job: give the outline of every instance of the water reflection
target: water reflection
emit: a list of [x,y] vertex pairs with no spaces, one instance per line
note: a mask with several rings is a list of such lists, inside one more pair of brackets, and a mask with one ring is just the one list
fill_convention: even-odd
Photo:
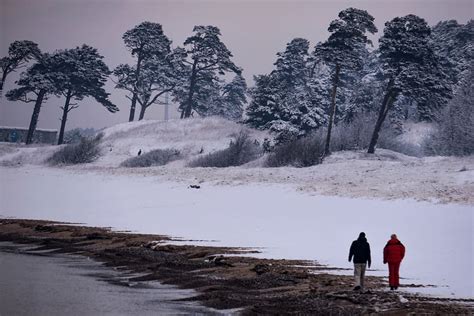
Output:
[[177,302],[172,300],[190,297],[196,294],[193,290],[183,290],[156,282],[128,282],[129,275],[105,267],[98,263],[81,256],[59,255],[53,255],[42,252],[37,253],[29,251],[28,246],[19,246],[14,244],[0,242],[0,315],[142,315],[227,314],[232,311],[220,312],[201,306],[195,302]]

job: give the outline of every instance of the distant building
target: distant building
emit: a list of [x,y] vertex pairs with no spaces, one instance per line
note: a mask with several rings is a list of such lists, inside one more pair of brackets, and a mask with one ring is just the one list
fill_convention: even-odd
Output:
[[[0,141],[3,142],[22,143],[26,142],[26,137],[29,129],[13,127],[0,127]],[[57,138],[57,130],[36,129],[34,135],[33,139],[33,143],[54,144]]]

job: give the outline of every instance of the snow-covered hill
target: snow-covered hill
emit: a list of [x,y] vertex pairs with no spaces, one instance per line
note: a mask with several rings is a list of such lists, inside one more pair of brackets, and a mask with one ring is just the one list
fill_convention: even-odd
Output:
[[[289,184],[303,191],[333,196],[366,197],[374,197],[386,199],[403,198],[411,198],[422,200],[474,204],[474,156],[466,157],[432,157],[416,158],[388,150],[378,149],[375,155],[369,155],[362,151],[335,152],[320,165],[307,168],[262,168],[262,159],[240,167],[224,168],[186,168],[186,162],[200,155],[201,151],[205,154],[227,147],[231,139],[243,129],[253,138],[261,142],[270,136],[265,132],[251,129],[240,124],[219,118],[196,118],[187,120],[155,121],[143,121],[120,124],[103,130],[104,136],[101,143],[102,155],[95,163],[66,167],[78,171],[91,170],[112,174],[139,174],[145,176],[158,177],[164,181],[176,181],[188,183],[238,184],[265,183]],[[43,165],[45,160],[57,150],[59,146],[29,146],[0,143],[0,166]],[[129,158],[137,155],[140,150],[144,153],[152,149],[178,149],[184,158],[160,167],[138,168],[127,168],[119,167],[120,163]],[[430,131],[430,126],[414,125],[409,127],[403,137],[415,144]]]
[[[231,140],[242,131],[246,132],[252,139],[262,142],[264,138],[270,138],[267,132],[252,129],[240,124],[216,117],[198,118],[187,120],[178,119],[168,121],[142,120],[144,121],[122,123],[102,130],[103,138],[101,143],[102,153],[101,157],[90,166],[117,167],[125,160],[136,155],[140,150],[144,153],[156,149],[179,149],[184,159],[173,164],[182,166],[187,161],[200,154],[204,154],[226,148]],[[41,164],[59,148],[58,146],[32,145],[27,146],[5,143],[0,143],[0,164],[5,165]]]
[[[103,151],[103,156],[94,164],[102,166],[117,166],[126,159],[137,155],[140,149],[143,153],[156,149],[178,149],[187,161],[200,154],[207,153],[226,148],[231,140],[242,131],[248,133],[251,138],[262,142],[264,138],[269,138],[268,133],[249,128],[240,124],[217,117],[211,117],[209,118],[198,118],[186,120],[154,121],[144,121],[120,124],[103,130],[104,138],[102,143]],[[182,160],[174,164],[183,165],[184,161]]]

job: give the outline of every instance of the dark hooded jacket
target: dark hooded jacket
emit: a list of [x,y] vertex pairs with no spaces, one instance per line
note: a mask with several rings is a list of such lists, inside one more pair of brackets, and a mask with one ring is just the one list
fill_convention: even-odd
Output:
[[364,233],[361,233],[358,239],[354,241],[353,242],[350,248],[349,256],[349,260],[350,262],[353,257],[353,262],[356,263],[368,263],[369,267],[371,264],[371,258],[370,247],[369,243],[368,243]]

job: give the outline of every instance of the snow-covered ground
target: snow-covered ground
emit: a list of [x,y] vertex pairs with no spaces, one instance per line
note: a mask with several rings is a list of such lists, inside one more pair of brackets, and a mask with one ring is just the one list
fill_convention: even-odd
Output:
[[22,168],[0,168],[0,184],[1,216],[8,217],[57,220],[101,226],[110,226],[116,229],[148,233],[167,234],[184,238],[214,240],[217,245],[263,247],[263,257],[310,259],[341,268],[350,268],[347,258],[349,245],[361,230],[366,232],[373,254],[373,275],[386,275],[386,267],[382,263],[382,248],[392,232],[396,232],[407,247],[407,255],[401,269],[402,283],[433,284],[441,287],[424,289],[430,293],[446,296],[473,297],[473,210],[471,206],[452,204],[444,205],[408,200],[387,201],[320,196],[299,192],[289,185],[275,184],[271,185],[253,184],[237,186],[205,185],[199,190],[187,188],[183,183],[164,181],[158,177],[145,177],[138,175],[107,175],[103,173],[66,170],[29,166]]
[[[243,129],[242,125],[219,118],[197,118],[192,120],[150,121],[143,121],[121,124],[105,129],[102,146],[102,156],[94,163],[70,168],[81,171],[85,169],[101,171],[107,174],[140,174],[144,176],[159,177],[163,180],[175,182],[204,182],[218,184],[274,183],[291,185],[311,194],[319,194],[334,196],[380,198],[384,199],[411,198],[418,200],[448,203],[453,202],[474,205],[474,156],[466,157],[429,157],[421,158],[411,157],[388,150],[378,149],[375,155],[369,155],[364,152],[337,152],[326,159],[323,164],[307,168],[261,168],[263,158],[241,167],[231,168],[184,168],[187,162],[203,154],[227,147],[231,139]],[[22,146],[0,142],[0,165],[8,166],[35,165],[44,165],[44,160],[57,150],[59,146]],[[118,167],[120,163],[131,157],[136,156],[139,150],[145,151],[168,148],[179,150],[184,158],[162,167],[126,169]],[[426,135],[430,128],[427,124],[412,125],[407,126],[406,141],[419,142],[421,135]],[[251,138],[260,141],[270,137],[266,132],[245,128]]]
[[[121,124],[104,130],[101,159],[91,164],[58,168],[47,167],[43,161],[59,148],[55,146],[21,146],[0,142],[0,216],[67,221],[148,233],[167,234],[188,239],[216,240],[219,245],[263,248],[262,256],[280,258],[311,259],[340,268],[352,268],[347,261],[348,247],[361,230],[366,232],[373,251],[373,275],[386,275],[386,267],[382,263],[382,249],[391,233],[397,233],[407,248],[407,257],[401,269],[404,284],[434,284],[438,286],[425,288],[424,292],[446,296],[473,297],[474,157],[438,157],[416,158],[385,150],[378,150],[376,155],[368,155],[362,152],[338,152],[327,158],[323,164],[307,168],[262,168],[260,160],[241,167],[227,168],[186,168],[186,162],[200,155],[201,149],[206,153],[226,147],[231,139],[242,129],[242,125],[215,118],[163,122],[145,121]],[[140,149],[144,152],[159,148],[173,148],[181,151],[185,158],[162,167],[128,169],[119,167],[121,162],[137,154]],[[264,132],[247,129],[251,138],[261,141],[269,136]],[[188,189],[188,185],[200,183],[201,190]],[[412,135],[406,139],[418,139]]]

